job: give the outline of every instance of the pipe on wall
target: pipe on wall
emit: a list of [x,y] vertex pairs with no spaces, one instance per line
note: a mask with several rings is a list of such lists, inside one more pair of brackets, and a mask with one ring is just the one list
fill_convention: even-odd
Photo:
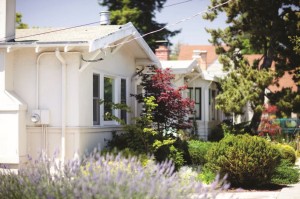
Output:
[[[66,127],[66,115],[67,117],[66,110],[66,98],[67,100],[66,93],[66,86],[67,82],[66,73],[67,65],[66,61],[62,56],[59,50],[57,48],[55,52],[51,51],[52,52],[42,52],[42,53],[38,55],[37,59],[36,68],[36,102],[35,107],[38,111],[39,109],[39,77],[40,63],[40,59],[45,55],[55,55],[58,60],[60,61],[62,68],[62,85],[61,101],[62,105],[61,118],[62,116],[61,123],[61,127],[62,131],[61,136],[61,158],[63,162],[65,158],[66,149],[65,148]],[[48,144],[47,137],[47,125],[44,130],[44,131],[46,135],[44,136],[45,142],[44,144],[47,151],[47,142]],[[68,52],[68,54],[73,54],[73,53],[77,54],[81,54],[81,52]]]
[[61,158],[63,162],[65,158],[65,146],[66,128],[66,66],[67,68],[66,60],[63,58],[58,49],[56,49],[55,54],[56,58],[61,62],[62,70],[62,90],[61,97],[62,102],[61,121],[62,130],[61,145]]

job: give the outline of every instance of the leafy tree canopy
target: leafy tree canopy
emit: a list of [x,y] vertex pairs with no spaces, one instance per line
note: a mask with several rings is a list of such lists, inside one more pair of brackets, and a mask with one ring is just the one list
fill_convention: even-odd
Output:
[[[155,11],[160,11],[163,7],[166,0],[149,0],[145,1],[135,0],[97,0],[101,6],[107,6],[110,12],[110,19],[112,24],[122,25],[131,21],[141,34],[143,34],[163,28],[163,27],[167,25],[163,23],[159,23],[155,21]],[[163,29],[163,30],[154,34],[146,35],[145,39],[150,47],[154,50],[157,46],[156,41],[161,40],[165,40],[169,41],[170,37],[174,36],[180,32],[179,30],[171,31],[167,29]]]
[[[210,29],[206,30],[212,35],[211,43],[215,45],[217,53],[222,55],[219,58],[225,69],[233,73],[222,82],[224,91],[219,97],[219,107],[226,112],[240,113],[247,100],[249,100],[254,113],[251,123],[252,130],[255,131],[259,125],[263,102],[264,102],[265,90],[270,83],[270,77],[266,74],[275,62],[276,72],[274,75],[278,77],[284,74],[284,71],[296,70],[295,73],[297,73],[300,58],[296,51],[296,43],[290,38],[295,38],[300,32],[300,25],[299,4],[298,0],[265,1],[255,0],[231,0],[226,4],[205,14],[204,18],[212,21],[222,12],[226,12],[228,27],[224,29]],[[261,54],[261,58],[251,63],[246,62],[244,53],[256,53]],[[225,0],[211,0],[211,7],[227,2]]]

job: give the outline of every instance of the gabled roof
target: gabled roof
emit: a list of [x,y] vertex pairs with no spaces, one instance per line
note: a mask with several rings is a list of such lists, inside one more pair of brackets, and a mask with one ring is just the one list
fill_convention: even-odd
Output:
[[193,69],[198,68],[197,61],[197,60],[193,59],[195,60],[183,60],[185,61],[179,60],[161,61],[161,65],[163,69],[170,68],[173,72],[175,74],[180,74],[189,73],[193,71]]
[[16,29],[16,37],[15,42],[35,42],[33,41],[40,42],[68,42],[72,41],[83,42],[88,42],[108,35],[123,27],[119,25],[100,25],[98,26],[88,26],[72,28],[43,28],[21,29]]
[[156,56],[142,37],[132,23],[128,23],[124,25],[108,25],[90,26],[70,28],[62,29],[64,28],[52,28],[16,29],[16,37],[15,41],[9,42],[0,42],[0,47],[7,48],[8,53],[11,48],[33,47],[37,48],[42,47],[52,47],[81,46],[88,47],[90,53],[91,52],[100,49],[104,49],[109,47],[111,50],[115,50],[129,43],[132,44],[134,41],[141,48],[136,51],[140,54],[142,52],[148,57],[142,56],[138,57],[144,59],[146,58],[149,59],[151,63],[156,65],[160,68],[160,63]]
[[218,56],[215,51],[215,47],[212,45],[181,45],[179,54],[178,59],[179,60],[188,60],[192,59],[194,50],[207,51],[207,65],[208,67],[218,59]]

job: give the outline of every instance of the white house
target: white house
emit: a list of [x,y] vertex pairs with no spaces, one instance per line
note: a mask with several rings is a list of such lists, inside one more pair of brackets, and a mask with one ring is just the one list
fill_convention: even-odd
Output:
[[130,93],[136,93],[137,88],[134,75],[137,67],[143,67],[150,64],[160,67],[159,61],[155,55],[131,23],[122,26],[108,25],[87,26],[63,29],[59,28],[46,28],[15,30],[15,0],[0,0],[0,132],[0,163],[18,165],[28,154],[35,156],[42,151],[52,154],[58,149],[62,158],[66,159],[71,157],[76,153],[82,154],[86,150],[90,150],[97,146],[104,147],[106,139],[111,137],[111,132],[121,129],[116,122],[106,120],[103,116],[104,112],[111,111],[128,121],[131,115],[120,111],[110,110],[102,104],[97,103],[101,98],[108,101],[125,103],[132,107],[135,115],[136,100],[130,98]]
[[[208,137],[212,129],[218,124],[225,119],[224,113],[215,109],[215,99],[219,91],[217,85],[218,80],[226,75],[222,70],[222,66],[219,62],[213,46],[182,46],[180,52],[178,60],[169,60],[168,48],[164,46],[160,46],[156,51],[156,55],[161,61],[162,68],[170,68],[173,74],[175,74],[175,79],[173,83],[177,86],[187,85],[188,87],[187,91],[182,95],[185,97],[189,97],[195,101],[195,117],[197,124],[197,132],[200,138],[207,140]],[[187,47],[187,49],[183,48]]]

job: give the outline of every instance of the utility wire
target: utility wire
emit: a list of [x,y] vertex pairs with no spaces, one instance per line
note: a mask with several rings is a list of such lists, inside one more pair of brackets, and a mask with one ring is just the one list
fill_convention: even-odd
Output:
[[[57,30],[53,30],[40,33],[34,34],[29,35],[15,38],[16,39],[21,39],[30,37],[35,36],[47,34],[51,33],[56,32],[62,31],[75,28],[86,26],[100,23],[102,21],[96,21],[98,22],[94,22],[80,25],[70,27],[58,29]],[[14,36],[6,36],[8,37],[3,37],[3,39],[11,38]],[[1,40],[0,42],[5,42],[5,40]]]
[[135,40],[146,37],[148,35],[156,33],[161,31],[165,29],[179,24],[192,19],[200,15],[209,11],[215,10],[216,9],[224,5],[228,4],[228,3],[233,0],[229,0],[225,2],[217,5],[209,9],[202,11],[191,16],[180,20],[172,24],[168,25],[165,26],[159,29],[146,33],[142,35],[126,41],[113,45],[106,46],[108,47],[106,48],[116,47],[120,45],[122,45],[133,41],[134,40]]
[[[215,10],[215,9],[227,4],[233,0],[229,0],[225,2],[217,5],[209,9],[202,11],[191,16],[180,20],[172,24],[168,25],[165,26],[159,29],[149,32],[137,37],[135,37],[129,40],[113,45],[106,46],[106,48],[110,48],[125,44],[133,41],[138,39],[146,37],[148,35],[156,33],[168,28],[179,24],[192,19],[206,12],[210,11]],[[99,21],[95,22],[76,26],[54,30],[37,34],[34,34],[26,36],[16,38],[14,39],[26,38],[28,37],[40,35],[52,33],[75,28],[80,27],[86,26],[94,24],[99,23]],[[12,37],[13,36],[8,36],[10,37],[4,37],[4,39]],[[1,40],[0,42],[5,42],[5,40]]]
[[187,0],[185,1],[179,2],[171,4],[164,6],[162,7],[165,8],[175,6],[177,5],[186,3],[191,1],[193,0]]

